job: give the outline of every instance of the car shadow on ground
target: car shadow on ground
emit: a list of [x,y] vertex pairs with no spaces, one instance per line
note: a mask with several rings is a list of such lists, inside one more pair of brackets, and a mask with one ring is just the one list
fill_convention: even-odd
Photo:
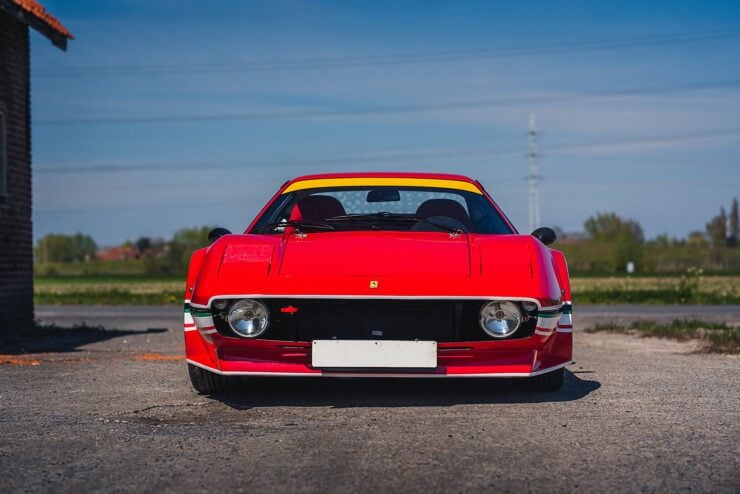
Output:
[[106,329],[94,326],[80,325],[69,328],[52,325],[44,325],[28,330],[0,336],[0,354],[9,355],[17,355],[33,353],[57,353],[76,352],[83,346],[123,336],[165,332],[168,329],[126,330]]
[[300,407],[324,407],[329,406],[337,408],[366,407],[394,407],[449,406],[464,404],[525,403],[560,402],[575,401],[583,398],[601,386],[598,381],[582,379],[572,372],[566,370],[564,386],[558,392],[534,392],[517,389],[517,379],[346,379],[276,378],[248,379],[240,383],[232,393],[210,396],[234,409],[241,410],[263,407],[293,406]]

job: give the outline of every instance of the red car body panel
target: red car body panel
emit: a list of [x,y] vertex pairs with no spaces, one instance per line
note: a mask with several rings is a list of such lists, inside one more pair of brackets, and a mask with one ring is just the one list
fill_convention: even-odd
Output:
[[[559,305],[562,299],[551,251],[530,235],[463,235],[452,240],[446,232],[382,232],[337,232],[329,239],[315,235],[302,239],[294,236],[240,235],[225,235],[209,247],[192,285],[191,303],[195,306],[209,306],[213,297],[256,295],[291,296],[348,296],[378,298],[410,297],[425,298],[480,298],[513,297],[539,300],[544,308]],[[371,290],[369,280],[378,280],[379,287]],[[336,269],[328,273],[322,268],[328,264],[334,265]]]
[[[285,234],[259,234],[225,235],[208,247],[195,252],[191,260],[186,283],[185,344],[188,362],[216,373],[230,375],[378,376],[395,377],[526,377],[554,370],[570,363],[572,356],[572,323],[570,317],[570,287],[564,254],[547,247],[530,235],[508,234],[451,234],[447,232],[351,231],[298,235],[286,228]],[[485,300],[494,299],[536,302],[541,311],[557,311],[556,316],[540,312],[535,332],[527,338],[505,340],[439,342],[437,348],[437,368],[432,370],[410,371],[363,369],[338,371],[314,368],[311,364],[311,342],[241,338],[218,333],[209,317],[192,317],[190,310],[208,310],[218,298],[402,300]],[[286,183],[261,211],[258,218],[293,184],[311,180],[358,178],[451,180],[473,185],[497,210],[515,233],[514,228],[479,184],[471,179],[455,175],[371,173],[305,176]]]

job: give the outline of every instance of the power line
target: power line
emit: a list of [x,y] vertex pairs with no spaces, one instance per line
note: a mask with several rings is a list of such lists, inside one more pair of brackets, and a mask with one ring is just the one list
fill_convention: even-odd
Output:
[[239,113],[167,115],[150,115],[126,117],[99,117],[43,118],[34,120],[34,124],[47,126],[58,125],[79,125],[104,124],[109,125],[202,122],[225,121],[241,121],[290,118],[333,117],[427,112],[441,110],[453,110],[523,104],[538,104],[579,100],[596,98],[660,94],[699,90],[736,87],[740,86],[740,79],[727,79],[723,80],[695,82],[658,86],[648,86],[619,90],[609,90],[586,93],[518,97],[487,100],[429,103],[425,104],[383,106],[360,109],[333,109],[270,111],[259,111]]
[[555,43],[536,44],[498,49],[482,49],[462,51],[446,51],[383,55],[379,54],[354,56],[271,60],[259,60],[243,62],[216,62],[147,64],[110,66],[98,65],[58,68],[35,69],[34,77],[46,78],[90,76],[101,77],[200,74],[235,72],[249,73],[249,72],[327,69],[340,69],[371,66],[399,65],[442,62],[459,62],[473,60],[523,57],[537,55],[610,50],[651,46],[659,46],[721,40],[740,37],[740,31],[679,33],[595,40],[585,40]]
[[[122,164],[112,163],[82,166],[34,166],[34,171],[41,173],[60,173],[137,171],[197,169],[207,167],[211,169],[232,169],[236,168],[249,169],[265,167],[315,166],[354,163],[374,163],[379,162],[396,163],[427,159],[452,158],[456,159],[489,156],[521,155],[523,149],[518,146],[509,148],[454,149],[430,151],[426,150],[397,153],[378,151],[369,155],[350,155],[297,160],[277,160],[247,163],[241,162],[227,163],[216,161],[172,162],[161,162],[130,164]],[[623,145],[646,144],[655,144],[732,135],[740,135],[740,127],[726,128],[680,133],[625,138],[577,141],[540,146],[544,151],[561,151],[590,148],[599,148]]]

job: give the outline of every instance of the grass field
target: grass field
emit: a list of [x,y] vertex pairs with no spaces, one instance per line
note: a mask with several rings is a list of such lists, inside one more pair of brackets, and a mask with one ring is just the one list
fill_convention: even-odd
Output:
[[601,303],[612,304],[620,303],[637,304],[740,304],[740,276],[702,276],[696,272],[692,274],[675,277],[631,277],[573,278],[571,281],[574,303],[587,304]]
[[[573,303],[578,304],[615,304],[619,303],[640,304],[740,304],[740,276],[707,276],[692,275],[680,277],[628,277],[572,278]],[[35,283],[35,301],[40,304],[157,305],[183,303],[184,281],[176,278],[152,278],[124,276],[120,277],[96,277],[36,278]]]
[[740,329],[726,324],[694,320],[675,320],[670,323],[660,323],[653,321],[637,321],[629,325],[613,324],[615,323],[601,324],[585,330],[590,333],[603,332],[609,332],[625,334],[633,334],[643,337],[653,337],[673,339],[681,341],[698,340],[703,350],[714,353],[723,353],[736,354],[740,353]]
[[100,278],[72,277],[70,278],[36,278],[35,283],[35,300],[37,304],[64,305],[82,304],[80,305],[158,305],[179,304],[183,303],[184,287],[184,281],[180,279],[162,278],[122,277]]

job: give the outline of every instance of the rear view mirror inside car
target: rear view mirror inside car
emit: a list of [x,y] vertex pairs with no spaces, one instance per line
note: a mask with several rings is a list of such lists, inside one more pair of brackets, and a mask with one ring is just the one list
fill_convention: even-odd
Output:
[[400,194],[398,190],[393,188],[383,188],[379,189],[374,189],[369,191],[367,195],[367,203],[390,202],[395,202],[400,201]]

